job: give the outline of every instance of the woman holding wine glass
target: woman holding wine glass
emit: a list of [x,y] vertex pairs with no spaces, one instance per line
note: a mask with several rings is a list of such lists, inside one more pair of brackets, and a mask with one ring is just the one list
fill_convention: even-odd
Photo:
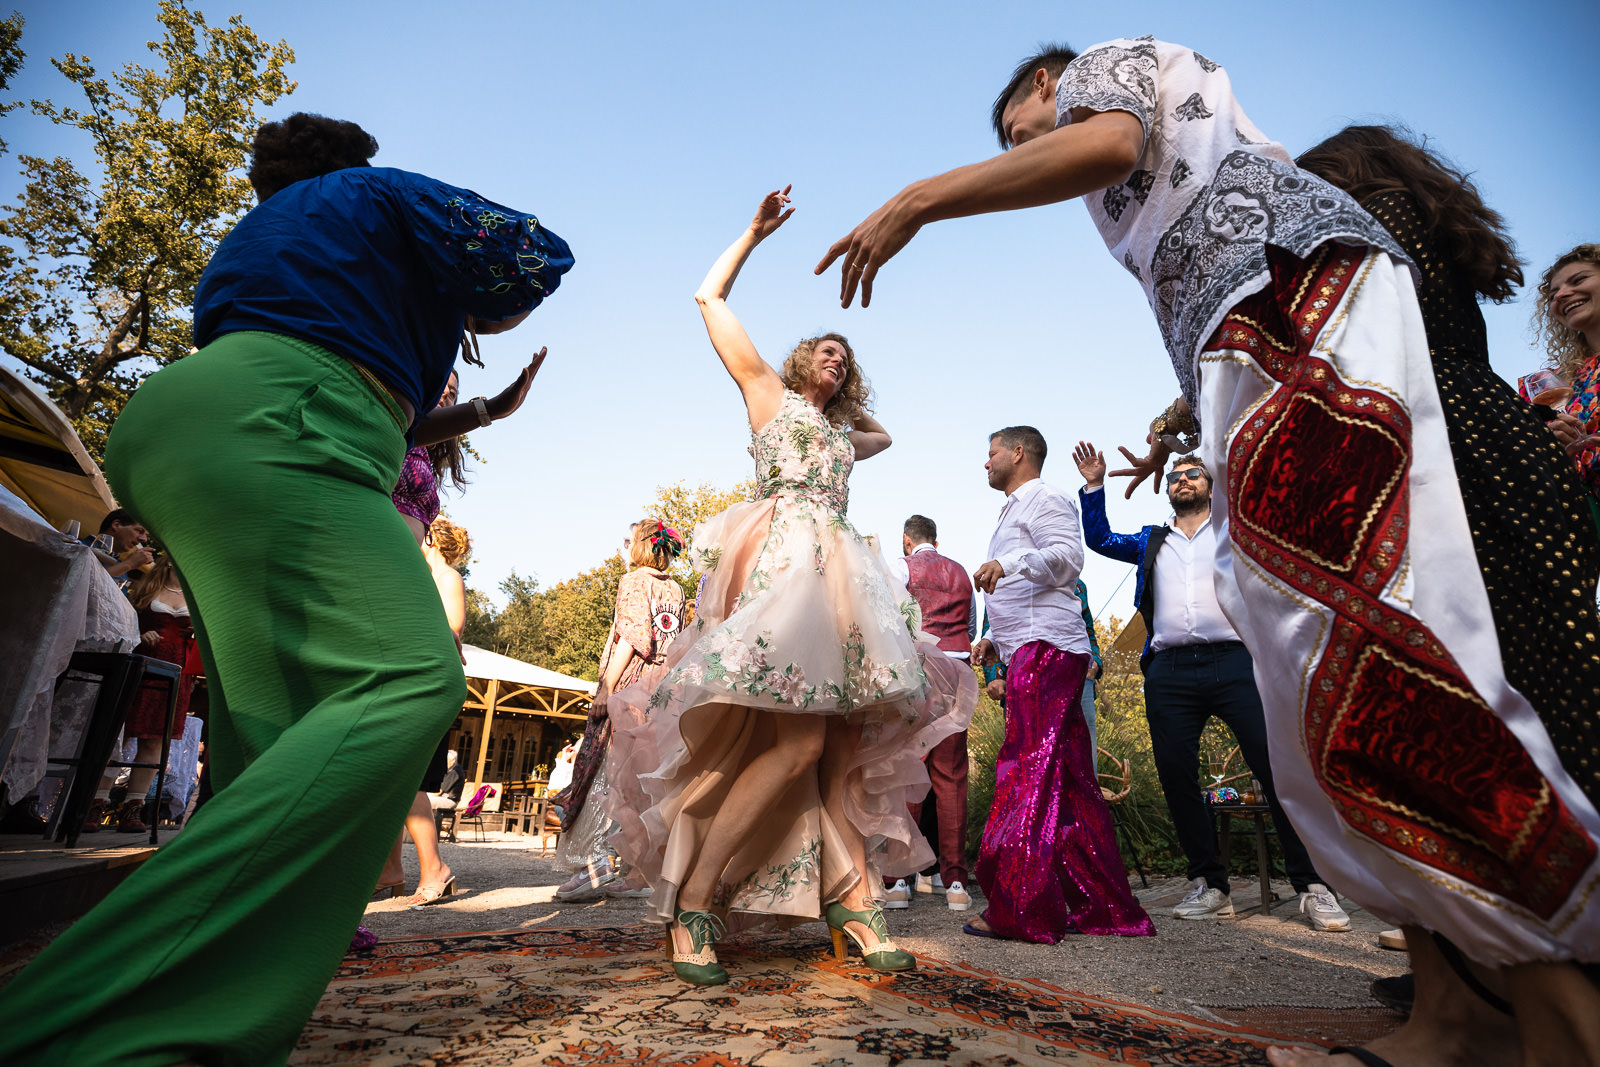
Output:
[[1541,276],[1534,320],[1549,350],[1549,368],[1528,376],[1518,383],[1524,397],[1535,403],[1553,405],[1558,412],[1549,427],[1573,457],[1592,495],[1600,494],[1600,445],[1600,244],[1580,244],[1559,258]]

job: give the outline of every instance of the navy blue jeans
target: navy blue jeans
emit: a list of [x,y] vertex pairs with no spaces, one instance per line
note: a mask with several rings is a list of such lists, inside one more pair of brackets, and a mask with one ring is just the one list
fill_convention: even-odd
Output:
[[1217,851],[1212,824],[1198,779],[1200,737],[1209,718],[1216,716],[1234,733],[1244,760],[1265,791],[1285,857],[1285,867],[1295,891],[1303,892],[1311,882],[1323,882],[1279,803],[1273,783],[1262,704],[1254,679],[1252,658],[1240,641],[1167,648],[1153,655],[1146,673],[1144,691],[1155,765],[1191,879],[1203,877],[1209,886],[1228,893],[1227,867]]

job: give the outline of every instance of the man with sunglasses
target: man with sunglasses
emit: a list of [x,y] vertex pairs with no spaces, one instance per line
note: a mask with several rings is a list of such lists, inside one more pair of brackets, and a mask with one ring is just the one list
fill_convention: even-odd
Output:
[[1247,765],[1264,790],[1284,849],[1286,871],[1313,930],[1348,931],[1351,921],[1316,872],[1307,851],[1279,804],[1268,759],[1266,722],[1249,652],[1219,607],[1214,587],[1215,533],[1210,521],[1212,479],[1202,460],[1193,455],[1177,457],[1165,481],[1173,516],[1172,525],[1145,526],[1135,535],[1113,533],[1108,526],[1103,488],[1107,463],[1091,443],[1079,442],[1072,456],[1087,484],[1079,491],[1086,545],[1098,553],[1138,567],[1134,601],[1149,634],[1140,662],[1145,675],[1145,706],[1157,772],[1187,864],[1191,888],[1171,912],[1175,918],[1193,920],[1233,917],[1226,863],[1217,853],[1210,817],[1197,780],[1200,736],[1212,715],[1231,728]]

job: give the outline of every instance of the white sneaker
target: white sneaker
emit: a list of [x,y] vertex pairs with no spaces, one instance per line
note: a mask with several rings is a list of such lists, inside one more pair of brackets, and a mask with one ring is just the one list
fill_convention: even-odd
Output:
[[940,874],[936,873],[931,876],[926,876],[919,873],[916,877],[916,892],[927,894],[938,893],[944,893],[946,890]]
[[1313,929],[1325,931],[1341,932],[1350,930],[1350,918],[1338,903],[1332,892],[1323,884],[1311,883],[1306,892],[1299,893],[1299,906],[1301,913],[1307,916]]
[[589,865],[575,874],[554,893],[555,899],[562,902],[580,902],[599,898],[605,894],[607,887],[615,883],[620,883],[621,875],[612,869],[608,861]]
[[1209,887],[1203,878],[1197,878],[1193,882],[1189,891],[1172,910],[1172,916],[1177,919],[1188,920],[1200,920],[1214,918],[1229,918],[1234,916],[1234,908],[1229,895],[1219,890]]
[[893,886],[886,891],[884,909],[891,910],[908,909],[911,905],[911,898],[912,892],[905,879],[898,879]]
[[653,892],[651,887],[632,888],[624,881],[619,880],[605,887],[605,892],[609,897],[624,899],[641,899],[650,897]]
[[948,909],[955,911],[967,911],[970,906],[970,895],[961,881],[953,881],[945,892]]
[[1378,938],[1379,947],[1389,950],[1406,951],[1408,947],[1403,931],[1398,928],[1380,931]]

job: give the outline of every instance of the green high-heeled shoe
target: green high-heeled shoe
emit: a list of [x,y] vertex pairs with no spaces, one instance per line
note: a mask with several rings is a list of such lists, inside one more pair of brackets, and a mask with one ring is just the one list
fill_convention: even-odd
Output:
[[723,923],[713,912],[677,910],[675,925],[685,929],[690,938],[691,952],[685,953],[679,952],[672,928],[667,929],[666,953],[672,964],[675,974],[684,981],[698,985],[712,985],[725,984],[729,979],[728,972],[717,960],[713,944],[727,932]]
[[[847,959],[846,936],[855,942],[866,964],[874,970],[890,972],[915,968],[916,960],[912,954],[898,949],[889,938],[883,908],[874,902],[867,911],[855,911],[845,908],[841,902],[836,901],[829,904],[826,911],[826,920],[832,939],[835,958],[839,963]],[[847,923],[855,923],[869,931],[876,940],[870,948],[856,930],[848,928]]]

